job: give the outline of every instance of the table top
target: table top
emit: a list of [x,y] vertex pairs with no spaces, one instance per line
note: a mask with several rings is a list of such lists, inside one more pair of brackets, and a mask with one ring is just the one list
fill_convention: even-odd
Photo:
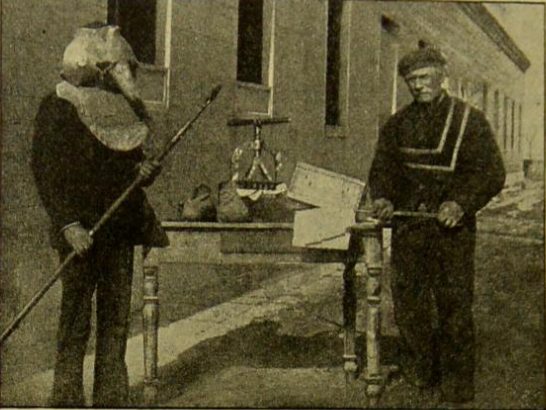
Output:
[[[170,240],[170,246],[166,248],[154,248],[147,258],[160,260],[164,263],[276,263],[335,263],[347,261],[347,250],[297,248],[292,246],[293,224],[284,222],[270,223],[259,222],[243,223],[196,222],[174,221],[163,221],[162,226],[166,231]],[[375,224],[366,224],[369,230],[375,231]],[[364,225],[357,224],[362,229]]]

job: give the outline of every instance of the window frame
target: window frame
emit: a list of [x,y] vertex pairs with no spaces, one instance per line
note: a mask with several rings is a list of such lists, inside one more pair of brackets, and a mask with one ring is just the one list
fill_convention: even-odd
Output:
[[[264,75],[263,64],[264,50],[265,2],[264,0],[239,0],[237,9],[238,13],[237,34],[237,58],[236,79],[238,83],[243,83],[259,85],[263,85]],[[259,24],[255,21],[245,21],[245,27],[240,27],[243,23],[242,19],[243,15],[242,11],[243,3],[247,9],[253,6],[260,5],[261,13],[259,17]],[[257,31],[254,32],[259,33],[260,39],[255,38],[251,38],[242,33],[242,30],[249,27]],[[244,57],[251,57],[257,59],[256,66],[252,66]],[[255,51],[247,48],[251,46],[257,47]],[[258,17],[249,15],[248,18],[249,19]],[[247,49],[243,51],[243,46]],[[249,78],[256,76],[256,78]]]
[[[272,118],[274,107],[275,45],[275,28],[277,23],[276,14],[276,9],[277,5],[275,0],[263,0],[262,37],[262,53],[261,64],[262,68],[261,83],[257,83],[242,81],[237,78],[237,66],[235,70],[235,77],[234,115],[237,117],[257,117]],[[238,58],[239,25],[237,23],[236,42],[236,47],[237,51],[236,60],[236,65],[239,65]],[[247,99],[260,99],[263,103],[248,107]]]
[[509,97],[506,95],[504,95],[503,102],[503,149],[505,152],[508,151],[508,107]]
[[339,41],[339,70],[337,90],[337,97],[338,111],[336,124],[327,124],[327,95],[326,91],[328,82],[328,66],[327,57],[324,62],[324,115],[323,119],[326,137],[343,138],[347,136],[349,127],[350,97],[350,81],[352,32],[351,28],[352,22],[352,8],[353,2],[344,0],[329,0],[325,2],[325,37],[324,46],[325,55],[328,56],[328,39],[329,27],[328,23],[329,5],[331,1],[340,1],[342,5],[340,18]]
[[[156,0],[155,3],[155,43],[154,47],[155,51],[155,60],[153,64],[147,63],[139,63],[138,77],[148,76],[148,78],[159,73],[161,77],[161,89],[160,93],[161,97],[157,99],[151,99],[144,97],[144,102],[146,106],[152,109],[168,109],[170,104],[171,61],[172,26],[173,0]],[[109,0],[108,5],[109,9],[111,2],[116,4],[118,0]],[[112,23],[113,24],[119,24],[119,20]]]

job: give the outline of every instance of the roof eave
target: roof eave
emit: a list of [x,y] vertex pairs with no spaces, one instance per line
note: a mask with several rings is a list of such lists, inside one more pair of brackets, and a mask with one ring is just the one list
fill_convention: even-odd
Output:
[[457,4],[480,28],[484,32],[488,35],[491,39],[516,65],[523,73],[530,67],[530,61],[519,47],[515,43],[499,22],[495,18],[486,8],[484,5],[479,3],[462,2]]

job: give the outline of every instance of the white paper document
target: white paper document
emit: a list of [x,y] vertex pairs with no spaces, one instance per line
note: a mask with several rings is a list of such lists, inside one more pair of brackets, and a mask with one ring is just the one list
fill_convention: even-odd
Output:
[[335,249],[344,250],[348,249],[349,239],[349,234],[346,233],[347,228],[355,223],[355,213],[353,209],[326,208],[314,208],[312,209],[296,211],[294,222],[294,232],[292,245],[298,247],[324,249]]

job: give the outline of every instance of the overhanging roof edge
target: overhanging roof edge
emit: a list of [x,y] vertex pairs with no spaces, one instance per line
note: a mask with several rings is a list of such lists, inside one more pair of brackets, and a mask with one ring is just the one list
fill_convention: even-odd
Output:
[[530,61],[520,48],[516,44],[500,23],[497,20],[487,9],[483,4],[477,3],[468,3],[462,2],[457,5],[479,26],[481,30],[485,32],[517,66],[523,73],[530,67]]

